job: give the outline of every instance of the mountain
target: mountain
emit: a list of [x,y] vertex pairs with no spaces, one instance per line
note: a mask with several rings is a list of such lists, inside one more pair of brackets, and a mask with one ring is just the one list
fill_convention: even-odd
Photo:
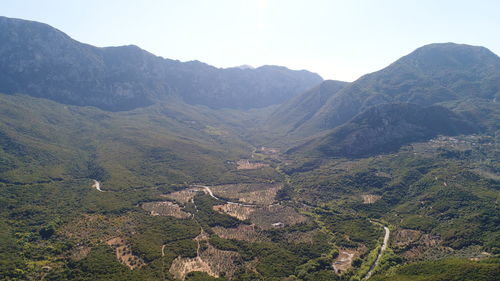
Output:
[[[500,269],[498,193],[500,186],[498,135],[492,134],[499,128],[500,108],[494,97],[498,96],[498,57],[483,48],[450,44],[427,45],[381,71],[368,75],[355,82],[323,81],[314,74],[273,66],[219,69],[197,61],[183,62],[159,58],[135,46],[98,48],[74,41],[65,34],[43,24],[0,17],[0,92],[0,118],[0,277],[7,280],[127,280],[136,281],[171,280],[300,280],[307,281],[338,280],[429,280],[496,280]],[[309,141],[282,153],[307,137]]]
[[[170,101],[165,105],[157,105],[124,112],[110,112],[91,107],[69,106],[45,99],[31,97],[24,95],[0,95],[0,182],[21,184],[50,181],[56,179],[65,180],[78,178],[94,178],[107,183],[109,189],[114,188],[123,190],[131,186],[153,186],[158,183],[193,181],[199,181],[206,177],[211,178],[227,169],[224,161],[228,159],[237,160],[239,155],[250,149],[250,145],[240,140],[232,131],[232,127],[225,125],[233,120],[242,123],[246,115],[240,112],[237,120],[229,111],[220,112],[184,104],[178,101]],[[225,118],[226,123],[221,123],[220,118]]]
[[182,62],[159,57],[145,51],[136,46],[127,46],[99,48],[75,41],[62,32],[45,24],[29,21],[0,17],[0,92],[9,94],[20,93],[51,99],[58,102],[74,105],[91,105],[105,110],[120,111],[146,106],[163,101],[169,96],[180,96],[186,103],[207,106],[213,108],[229,108],[246,109],[264,107],[280,103],[320,83],[322,79],[319,75],[306,71],[295,71],[276,66],[263,66],[256,69],[245,69],[237,68],[219,69],[198,61]]
[[382,70],[366,75],[355,81],[336,93],[332,92],[325,104],[300,126],[294,129],[293,133],[300,136],[307,136],[325,130],[331,129],[343,124],[359,113],[374,105],[386,103],[405,102],[423,105],[442,104],[442,103],[473,99],[493,103],[500,95],[500,57],[483,47],[445,43],[424,46],[403,57]]
[[345,157],[364,157],[377,154],[396,151],[403,145],[413,142],[426,141],[440,134],[450,136],[461,134],[470,134],[478,131],[475,126],[462,117],[446,108],[439,106],[423,106],[406,103],[394,103],[374,106],[356,116],[350,121],[322,137],[313,140],[304,145],[291,150],[291,152],[302,151],[310,155]]

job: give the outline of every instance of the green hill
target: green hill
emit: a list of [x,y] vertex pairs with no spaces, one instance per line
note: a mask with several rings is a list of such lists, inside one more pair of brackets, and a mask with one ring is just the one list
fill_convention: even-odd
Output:
[[455,136],[461,134],[470,134],[478,132],[477,128],[463,117],[441,106],[433,106],[425,107],[413,104],[401,103],[394,104],[384,104],[372,107],[356,116],[350,121],[322,137],[317,138],[289,151],[291,153],[298,152],[329,157],[335,156],[339,157],[360,157],[396,151],[403,145],[415,142],[428,140],[439,135]]
[[370,107],[378,104],[400,102],[412,103],[420,105],[430,105],[446,102],[470,99],[479,99],[485,102],[491,102],[500,96],[500,57],[483,47],[445,43],[424,46],[398,60],[382,70],[366,75],[351,83],[340,91],[330,97],[319,110],[299,127],[295,129],[295,134],[299,136],[307,136],[325,130],[334,128],[347,122],[353,117]]

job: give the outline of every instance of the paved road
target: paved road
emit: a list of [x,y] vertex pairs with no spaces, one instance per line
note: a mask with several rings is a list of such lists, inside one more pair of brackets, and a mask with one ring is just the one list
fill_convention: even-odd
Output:
[[383,226],[385,231],[384,240],[382,246],[374,263],[373,264],[370,268],[369,272],[365,275],[364,280],[369,279],[372,275],[374,271],[374,270],[379,263],[384,251],[387,249],[388,241],[389,243],[390,232],[389,228],[387,226]]

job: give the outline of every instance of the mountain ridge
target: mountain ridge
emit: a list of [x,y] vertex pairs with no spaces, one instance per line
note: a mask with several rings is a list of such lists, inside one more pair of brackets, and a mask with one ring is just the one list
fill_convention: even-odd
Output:
[[[500,95],[500,58],[486,48],[460,44],[448,43],[437,43],[421,47],[379,71],[365,75],[331,96],[320,109],[315,112],[305,123],[291,132],[298,136],[305,136],[336,127],[348,121],[357,114],[374,105],[395,102],[406,102],[427,105],[466,99],[479,99],[492,101]],[[442,61],[430,63],[436,55]],[[464,56],[463,53],[469,54],[463,60],[458,59]],[[460,68],[454,67],[458,64]]]
[[174,95],[180,96],[186,103],[204,105],[213,108],[224,108],[247,109],[264,107],[282,102],[320,83],[322,79],[319,75],[306,71],[297,71],[275,66],[265,66],[252,70],[243,70],[236,68],[219,69],[198,61],[181,62],[156,56],[134,45],[100,48],[78,42],[62,32],[43,23],[0,17],[0,70],[3,74],[0,80],[0,92],[9,93],[20,93],[52,99],[66,104],[83,105],[90,105],[113,111],[127,110],[147,106],[163,100],[165,96]]

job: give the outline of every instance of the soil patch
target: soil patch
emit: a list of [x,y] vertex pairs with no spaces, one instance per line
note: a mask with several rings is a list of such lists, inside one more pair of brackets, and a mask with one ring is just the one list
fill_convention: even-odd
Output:
[[283,227],[304,222],[308,219],[291,207],[278,205],[272,205],[259,207],[251,206],[243,206],[235,204],[226,204],[224,205],[220,205],[214,206],[214,210],[224,213],[242,220],[249,220],[261,229],[269,229],[279,227]]
[[228,204],[212,206],[214,207],[212,208],[216,211],[227,214],[240,220],[247,220],[250,218],[250,214],[254,212],[256,208],[257,207],[249,206],[244,206],[236,204],[232,204],[226,203]]
[[283,227],[297,224],[305,222],[307,219],[306,217],[298,213],[294,208],[286,206],[276,205],[264,206],[266,207],[257,208],[250,216],[250,221],[260,227],[264,229],[268,229],[278,227]]
[[394,233],[391,243],[395,252],[400,254],[404,258],[409,261],[414,261],[421,260],[427,256],[442,256],[451,252],[452,249],[442,246],[441,245],[441,239],[437,236],[426,234],[418,230],[404,229],[397,229]]
[[242,159],[237,161],[237,170],[245,170],[256,169],[264,167],[269,167],[269,164],[260,162],[254,162],[247,159]]
[[213,227],[212,230],[220,237],[226,239],[231,239],[250,242],[254,243],[259,242],[269,241],[269,238],[257,229],[255,225],[247,225],[241,224],[236,228]]
[[99,243],[103,243],[117,236],[117,235],[124,236],[134,232],[135,228],[135,224],[132,218],[125,216],[111,217],[95,214],[85,214],[63,226],[58,233],[70,239],[71,239],[80,246],[87,245],[91,245]]
[[116,259],[121,263],[125,265],[130,269],[133,270],[137,268],[140,268],[145,265],[144,261],[140,258],[132,253],[130,246],[126,244],[124,239],[119,237],[115,237],[107,241],[106,244],[110,246],[115,249]]
[[182,219],[190,218],[191,214],[184,212],[180,206],[172,202],[166,201],[162,201],[164,202],[149,202],[142,204],[142,208],[147,211],[150,212],[150,215],[155,216],[170,216]]
[[363,204],[372,204],[378,201],[381,197],[382,196],[374,195],[366,194],[368,195],[361,195],[363,200]]
[[275,184],[255,183],[250,184],[235,184],[223,185],[215,186],[211,187],[212,192],[218,197],[224,198],[248,204],[269,205],[273,203],[275,198],[278,191],[283,188],[283,184]]
[[186,203],[191,202],[198,192],[203,191],[203,188],[192,187],[190,188],[179,191],[174,192],[164,195],[163,196],[174,200],[181,203]]
[[179,256],[173,261],[169,271],[176,279],[184,280],[187,274],[194,271],[205,272],[209,275],[218,278],[223,273],[226,278],[231,280],[234,273],[242,262],[240,255],[236,252],[232,251],[226,251],[220,250],[212,246],[208,241],[208,235],[202,231],[202,233],[194,239],[198,244],[198,255],[194,258],[184,258]]
[[340,248],[339,250],[339,254],[335,260],[333,262],[332,266],[336,274],[341,274],[345,272],[351,268],[352,266],[352,261],[356,258],[360,256],[365,250],[366,252],[366,247],[362,247],[358,248]]

